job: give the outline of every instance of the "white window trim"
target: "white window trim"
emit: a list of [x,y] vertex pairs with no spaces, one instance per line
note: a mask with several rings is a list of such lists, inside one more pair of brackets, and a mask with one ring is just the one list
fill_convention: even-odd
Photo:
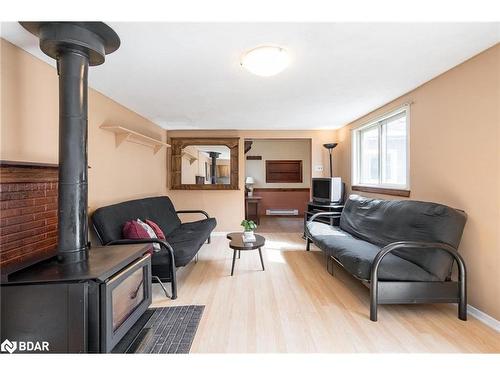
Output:
[[[355,128],[351,129],[351,147],[352,151],[351,158],[351,167],[352,185],[357,186],[387,189],[410,190],[410,118],[410,104],[405,104],[393,110],[368,121],[368,122]],[[406,184],[371,184],[361,183],[359,178],[360,168],[359,146],[360,141],[359,132],[378,125],[380,122],[401,112],[406,112],[406,131],[407,137],[406,154]],[[379,157],[379,171],[382,171],[381,167],[382,159],[383,158]],[[381,134],[379,134],[379,142],[381,145]],[[379,151],[381,147],[379,144]]]

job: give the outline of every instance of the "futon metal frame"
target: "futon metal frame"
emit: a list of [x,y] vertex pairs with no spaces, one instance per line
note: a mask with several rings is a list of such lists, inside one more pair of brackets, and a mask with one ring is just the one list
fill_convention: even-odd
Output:
[[[375,257],[371,267],[370,280],[361,279],[352,274],[352,276],[361,281],[370,291],[370,320],[377,321],[378,304],[408,304],[431,303],[458,303],[458,318],[465,321],[467,320],[466,266],[464,261],[456,249],[446,243],[435,243],[412,241],[400,241],[389,244],[381,249]],[[450,276],[444,281],[379,281],[379,267],[385,256],[396,250],[402,249],[418,251],[433,249],[439,249],[445,251],[452,256],[458,267],[458,281],[453,281]],[[333,275],[333,261],[345,269],[344,265],[335,257],[327,255],[327,271]],[[322,212],[312,215],[307,222],[311,222],[320,216],[329,216],[338,213]],[[305,230],[306,236],[306,250],[310,252],[310,245],[313,241],[306,226]]]

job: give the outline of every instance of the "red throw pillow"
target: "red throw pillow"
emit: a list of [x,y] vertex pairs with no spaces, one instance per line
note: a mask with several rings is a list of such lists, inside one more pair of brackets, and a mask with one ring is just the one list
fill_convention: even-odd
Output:
[[154,221],[150,220],[146,220],[146,223],[152,228],[156,235],[158,239],[165,240],[166,238],[162,230],[161,229]]
[[[147,239],[151,238],[145,228],[136,221],[132,220],[125,223],[122,230],[122,237],[125,239]],[[153,246],[151,246],[149,251],[152,256],[153,253]]]
[[123,225],[122,234],[123,238],[128,239],[146,239],[150,238],[150,237],[146,230],[137,221],[133,220],[126,222],[124,226]]

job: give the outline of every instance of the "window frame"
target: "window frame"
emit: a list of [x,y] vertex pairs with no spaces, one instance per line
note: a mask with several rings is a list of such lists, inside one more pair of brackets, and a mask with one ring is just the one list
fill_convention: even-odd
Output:
[[[399,107],[373,119],[351,130],[351,140],[352,156],[351,154],[352,166],[351,170],[352,176],[352,182],[353,190],[372,192],[377,192],[377,189],[384,193],[391,194],[392,190],[395,194],[391,195],[409,196],[410,186],[410,106],[406,104]],[[405,112],[406,122],[406,184],[391,184],[382,182],[383,174],[383,163],[382,158],[383,152],[383,122],[392,117]],[[374,184],[362,183],[360,179],[361,167],[361,133],[372,128],[378,128],[378,177],[379,183]]]

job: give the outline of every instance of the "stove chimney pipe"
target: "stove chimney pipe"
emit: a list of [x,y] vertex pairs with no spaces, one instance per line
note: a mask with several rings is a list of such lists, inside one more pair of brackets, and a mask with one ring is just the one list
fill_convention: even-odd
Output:
[[221,153],[219,152],[208,152],[209,156],[211,159],[211,169],[210,167],[211,173],[211,184],[216,184],[217,182],[217,175],[216,177],[217,172],[216,163],[217,159]]
[[106,54],[114,52],[120,45],[119,37],[110,27],[101,22],[19,22],[23,27],[39,38],[41,51],[57,60],[57,67],[59,78],[59,166],[58,199],[58,259],[66,264],[86,260],[88,253],[88,229],[87,212],[88,208],[87,147],[88,123],[87,115],[88,75],[88,66],[100,65],[104,62]]

